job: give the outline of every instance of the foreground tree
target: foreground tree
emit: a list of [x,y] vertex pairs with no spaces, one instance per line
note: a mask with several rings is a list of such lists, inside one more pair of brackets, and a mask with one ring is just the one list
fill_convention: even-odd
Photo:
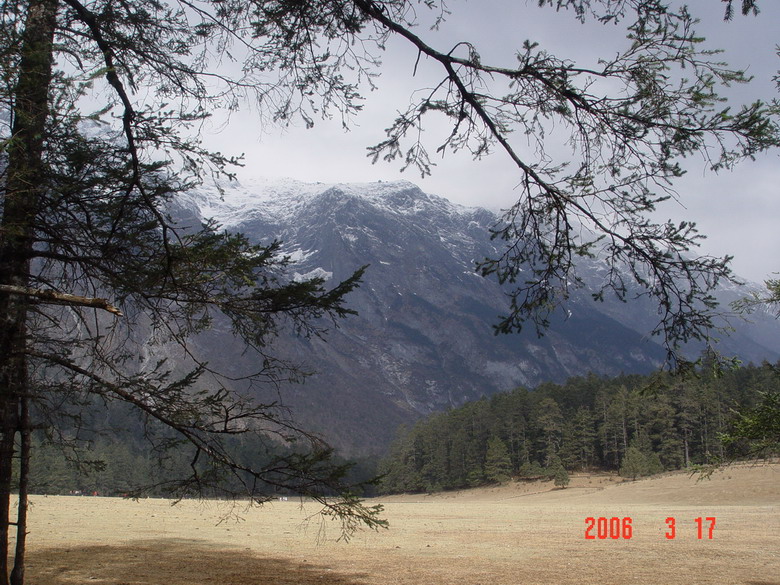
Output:
[[[214,91],[210,81],[218,75],[200,66],[208,50],[225,48],[251,16],[240,11],[201,13],[195,5],[172,6],[155,2],[128,3],[43,0],[2,5],[2,218],[0,246],[0,583],[23,583],[31,429],[43,428],[51,439],[70,446],[77,437],[82,408],[96,401],[123,401],[138,409],[155,449],[186,445],[190,449],[191,473],[168,486],[177,496],[190,493],[244,496],[261,503],[280,488],[319,500],[325,513],[340,519],[347,535],[359,525],[382,526],[378,508],[365,508],[343,479],[346,468],[332,461],[327,445],[293,425],[281,409],[252,401],[252,389],[257,384],[277,384],[298,374],[295,368],[269,353],[268,343],[284,327],[305,335],[323,334],[329,320],[349,315],[343,299],[358,283],[361,270],[329,290],[319,278],[298,283],[290,277],[278,242],[254,246],[241,236],[223,233],[214,225],[183,225],[170,215],[176,194],[193,187],[208,172],[224,173],[229,159],[203,149],[186,132],[208,116],[207,107],[233,99],[247,81],[225,79],[224,87]],[[221,376],[191,349],[191,340],[216,322],[231,329],[255,353],[257,368],[237,381]],[[240,457],[231,448],[231,435],[255,436],[254,450],[262,451],[268,443],[295,443],[301,447],[257,464],[258,458]],[[17,521],[10,520],[14,455],[20,453]],[[306,72],[296,72],[295,90],[305,95],[322,80],[306,80]],[[15,562],[9,576],[9,529],[16,524]],[[177,363],[167,363],[173,347],[179,347]],[[144,87],[153,97],[133,95]],[[293,80],[278,80],[279,92]],[[200,27],[187,21],[199,13]]]
[[[713,324],[711,287],[730,275],[726,260],[686,256],[699,237],[692,224],[653,223],[648,217],[658,202],[672,195],[680,158],[702,151],[718,169],[778,143],[777,127],[760,101],[733,112],[719,106],[718,87],[747,80],[701,51],[692,16],[656,0],[542,0],[540,4],[572,9],[578,18],[625,22],[629,41],[625,51],[590,68],[553,56],[529,41],[517,52],[515,68],[486,65],[469,42],[437,49],[412,31],[427,8],[438,25],[448,13],[444,4],[398,0],[194,0],[125,2],[117,0],[29,0],[1,4],[0,80],[3,168],[0,251],[0,584],[6,577],[13,452],[21,452],[19,519],[13,583],[23,583],[27,472],[32,426],[61,430],[62,413],[78,416],[78,406],[90,397],[124,401],[171,430],[193,449],[192,474],[175,487],[202,489],[231,473],[254,499],[266,498],[265,486],[281,486],[318,498],[351,529],[357,521],[377,526],[376,510],[367,510],[337,481],[340,470],[327,464],[327,450],[271,408],[255,404],[192,352],[190,340],[217,322],[227,325],[258,354],[258,371],[243,377],[249,385],[288,378],[295,371],[270,353],[268,342],[286,323],[302,334],[321,334],[321,317],[345,317],[344,296],[358,283],[359,273],[328,291],[322,281],[292,282],[276,243],[258,247],[213,225],[181,225],[170,215],[175,197],[212,175],[229,174],[232,159],[204,149],[197,131],[215,108],[235,109],[251,99],[266,120],[286,123],[298,117],[310,126],[318,115],[340,115],[346,123],[360,108],[358,89],[379,70],[378,54],[390,36],[404,38],[443,72],[397,118],[370,154],[430,172],[429,153],[418,137],[428,115],[444,115],[453,125],[438,151],[467,149],[477,158],[495,147],[503,149],[519,172],[520,197],[495,234],[507,244],[503,256],[484,261],[481,270],[515,286],[511,310],[498,329],[512,332],[528,321],[544,327],[550,312],[577,283],[576,257],[600,255],[610,267],[595,298],[612,291],[622,299],[634,294],[651,294],[662,309],[657,329],[675,360],[679,343],[705,337]],[[232,455],[222,437],[247,432],[289,440],[307,438],[314,448],[257,469]],[[564,163],[547,156],[547,130],[565,127],[574,154]],[[171,345],[180,347],[189,370],[161,359]],[[514,133],[535,142],[535,153],[528,155],[512,141]]]

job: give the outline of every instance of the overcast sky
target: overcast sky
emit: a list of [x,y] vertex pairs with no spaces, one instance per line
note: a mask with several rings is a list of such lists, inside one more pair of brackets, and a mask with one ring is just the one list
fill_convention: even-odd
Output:
[[[234,116],[228,128],[207,137],[209,144],[228,153],[245,152],[246,167],[239,172],[239,179],[288,177],[309,182],[358,182],[404,179],[417,183],[425,192],[438,194],[460,204],[484,206],[496,210],[510,206],[516,196],[514,189],[520,178],[517,170],[502,151],[476,162],[464,154],[438,159],[432,175],[424,179],[412,168],[400,174],[400,162],[370,164],[365,148],[380,141],[396,112],[408,102],[410,91],[439,80],[437,72],[421,62],[416,78],[412,75],[417,54],[403,42],[391,42],[382,57],[384,64],[377,91],[367,93],[363,111],[354,121],[350,132],[343,131],[340,120],[317,121],[314,129],[261,127],[251,114]],[[740,164],[736,170],[715,175],[699,160],[690,161],[687,176],[677,185],[681,200],[658,211],[661,218],[692,219],[708,237],[699,251],[709,254],[736,256],[733,265],[739,275],[758,282],[780,270],[780,228],[780,161],[777,152]],[[469,40],[476,45],[485,62],[511,66],[514,52],[529,38],[559,57],[592,62],[602,54],[613,55],[625,37],[619,27],[577,22],[570,12],[557,13],[549,8],[539,8],[537,0],[452,0],[448,4],[452,13],[438,34],[421,27],[416,32],[437,47],[447,51],[456,40]],[[723,59],[735,68],[746,68],[756,78],[750,86],[736,89],[734,95],[740,100],[769,99],[778,96],[772,77],[780,67],[775,47],[780,41],[780,1],[763,0],[759,17],[736,16],[732,22],[723,23],[723,3],[717,0],[689,0],[690,11],[702,21],[697,30],[708,39],[708,47],[724,49]],[[436,128],[431,129],[430,150],[436,150]]]

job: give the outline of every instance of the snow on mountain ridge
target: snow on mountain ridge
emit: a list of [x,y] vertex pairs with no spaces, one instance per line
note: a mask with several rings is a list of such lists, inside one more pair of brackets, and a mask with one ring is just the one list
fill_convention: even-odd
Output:
[[[443,197],[426,193],[413,183],[405,180],[384,182],[380,181],[364,183],[310,183],[288,179],[254,179],[242,183],[237,181],[221,184],[222,195],[216,186],[204,186],[191,192],[181,198],[197,209],[199,217],[213,219],[224,229],[234,229],[254,220],[260,220],[264,223],[290,226],[302,210],[330,191],[336,192],[344,197],[364,200],[376,209],[394,216],[411,218],[427,211],[431,216],[427,223],[433,228],[445,246],[455,252],[468,242],[473,241],[473,235],[491,227],[498,221],[498,215],[482,207],[470,207],[454,203]],[[766,287],[761,283],[737,283],[722,279],[718,289],[720,295],[740,297],[753,292],[766,294]],[[591,284],[597,285],[605,270],[604,264],[581,259],[580,270],[585,270],[590,276]],[[285,253],[293,255],[293,261],[303,262],[317,251],[307,251],[304,255],[295,242],[288,239],[287,234],[275,234],[287,243]],[[345,239],[354,240],[356,235],[344,232]],[[450,219],[442,223],[441,218]]]
[[275,223],[285,223],[307,205],[327,192],[334,190],[348,198],[359,198],[386,212],[404,215],[415,215],[427,209],[434,208],[449,215],[468,216],[485,211],[480,208],[458,205],[442,197],[425,193],[419,187],[408,181],[361,183],[306,183],[292,179],[272,180],[255,179],[244,183],[234,182],[220,185],[222,194],[217,187],[202,187],[190,193],[188,198],[198,209],[202,218],[212,218],[224,228],[229,229],[253,219],[260,219]]
[[[572,291],[565,307],[555,315],[545,336],[539,339],[532,327],[510,336],[495,336],[493,326],[508,309],[507,291],[493,278],[483,278],[474,271],[475,260],[501,255],[504,241],[491,241],[489,229],[498,219],[490,210],[459,206],[406,182],[347,184],[306,183],[287,180],[225,184],[223,196],[212,186],[182,196],[173,214],[185,225],[209,216],[217,220],[226,229],[243,232],[250,241],[264,243],[274,240],[282,242],[281,254],[293,262],[286,273],[291,280],[326,279],[326,288],[347,278],[360,266],[370,265],[359,288],[350,293],[347,306],[358,313],[333,328],[325,339],[280,335],[276,341],[279,354],[317,374],[311,377],[304,390],[287,389],[285,400],[301,423],[339,446],[366,452],[386,446],[397,424],[410,424],[419,416],[521,385],[528,387],[591,371],[601,375],[650,371],[662,363],[666,352],[646,334],[657,324],[657,309],[647,297],[625,303],[608,296],[602,303],[594,303],[588,290]],[[777,358],[778,324],[772,319],[742,332],[735,323],[735,333],[724,341],[724,353],[752,361]],[[239,368],[234,344],[217,334],[199,349],[212,362]],[[596,258],[582,260],[578,268],[586,283],[598,287],[608,275],[608,267]],[[691,347],[691,358],[698,354],[699,346]],[[255,363],[245,366],[255,372]]]

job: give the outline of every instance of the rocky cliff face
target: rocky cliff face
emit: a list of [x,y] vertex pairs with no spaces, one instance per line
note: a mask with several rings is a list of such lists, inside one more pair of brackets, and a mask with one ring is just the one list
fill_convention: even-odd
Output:
[[[346,185],[303,184],[290,181],[227,188],[223,200],[215,193],[200,190],[181,200],[177,214],[194,219],[211,216],[227,229],[241,231],[255,241],[283,240],[286,254],[296,261],[295,278],[320,276],[340,282],[365,263],[370,265],[361,288],[350,296],[349,303],[360,315],[343,320],[325,339],[280,338],[275,351],[316,373],[304,385],[285,388],[281,396],[293,410],[296,419],[350,453],[374,453],[388,443],[398,425],[424,415],[520,385],[529,386],[591,372],[608,375],[649,371],[662,363],[664,351],[646,335],[653,318],[652,307],[614,302],[594,303],[586,292],[574,296],[542,339],[532,331],[510,336],[494,336],[492,326],[508,305],[504,290],[494,281],[475,275],[474,262],[497,253],[488,231],[498,218],[484,209],[459,207],[440,197],[428,195],[409,182]],[[777,359],[777,349],[767,345],[780,330],[774,321],[762,319],[752,333],[741,330],[729,343],[748,360]],[[214,363],[233,364],[238,357],[238,347],[216,334],[202,339],[200,350]],[[596,264],[584,270],[599,270]]]

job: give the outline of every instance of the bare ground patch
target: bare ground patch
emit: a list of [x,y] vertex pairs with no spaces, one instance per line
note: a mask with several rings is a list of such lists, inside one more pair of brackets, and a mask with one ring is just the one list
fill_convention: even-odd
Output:
[[[305,520],[317,510],[312,504],[279,501],[260,509],[232,509],[217,503],[183,502],[176,506],[162,500],[126,501],[109,498],[38,497],[34,501],[30,539],[29,582],[44,585],[87,583],[111,585],[285,585],[289,584],[360,585],[544,585],[621,584],[674,585],[679,584],[780,585],[780,465],[732,468],[702,483],[681,473],[632,483],[615,483],[614,477],[578,476],[566,490],[552,490],[543,484],[514,484],[493,488],[436,495],[401,496],[384,499],[390,531],[360,533],[349,543],[337,542],[337,526]],[[631,518],[632,538],[585,540],[586,517]],[[712,538],[698,538],[696,518],[717,518]],[[668,517],[676,518],[676,538],[666,539]],[[244,519],[219,521],[235,511]]]

